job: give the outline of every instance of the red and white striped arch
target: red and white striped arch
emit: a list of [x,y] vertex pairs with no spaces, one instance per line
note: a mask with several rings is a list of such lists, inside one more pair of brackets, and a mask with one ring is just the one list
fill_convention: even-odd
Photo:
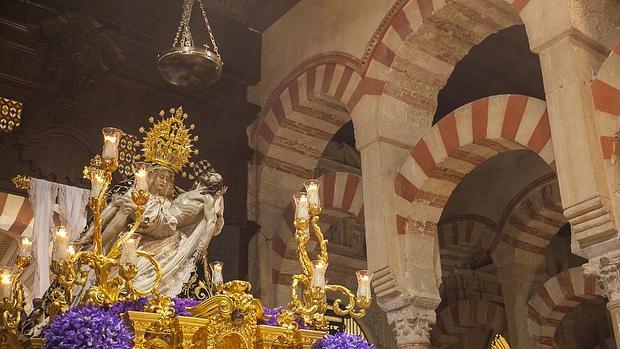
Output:
[[[368,43],[361,61],[361,65],[367,75],[387,82],[390,66],[408,56],[407,52],[414,42],[421,43],[434,41],[429,34],[434,31],[444,39],[451,40],[440,45],[454,52],[464,51],[463,56],[474,45],[492,33],[508,26],[519,22],[518,15],[531,0],[511,0],[497,1],[459,0],[455,1],[437,0],[397,0],[385,16]],[[440,49],[435,41],[434,45],[420,45],[417,62],[412,62],[416,71],[411,74],[420,76],[421,81],[432,83],[437,74],[441,75],[450,68],[444,63],[451,60],[442,58],[451,56],[432,51]],[[428,69],[432,64],[437,65],[437,69]],[[455,30],[459,30],[459,35],[454,35]]]
[[480,99],[457,109],[440,120],[413,148],[394,181],[397,233],[403,234],[408,230],[436,236],[436,225],[451,193],[465,175],[488,159],[500,153],[516,149],[529,149],[535,152],[554,169],[554,155],[546,106],[545,102],[535,98],[519,95],[500,95]]
[[[268,198],[275,194],[270,185],[278,182],[278,176],[291,174],[298,180],[310,177],[325,146],[333,134],[347,121],[365,96],[376,97],[386,94],[405,103],[409,109],[421,106],[431,115],[433,110],[437,93],[445,83],[457,61],[474,45],[496,31],[519,22],[518,14],[530,0],[506,0],[499,3],[483,0],[454,1],[436,0],[397,0],[385,16],[367,44],[361,59],[339,52],[328,52],[310,58],[291,72],[272,92],[254,126],[252,143],[257,155],[258,173],[257,202],[282,203],[282,197]],[[413,92],[411,88],[397,89],[398,81],[403,81],[403,73],[409,86],[417,86]],[[447,54],[438,47],[445,47],[459,53],[455,56]],[[442,40],[442,45],[436,45],[438,41],[428,36],[430,32]],[[257,221],[272,224],[269,219],[263,220],[261,211]],[[459,35],[451,34],[457,28]],[[412,61],[407,57],[418,57]]]
[[611,159],[613,151],[613,143],[616,133],[619,129],[620,105],[620,43],[611,53],[599,70],[595,78],[591,84],[592,95],[595,109],[597,110],[597,122],[599,129],[602,152],[605,159]]
[[[322,181],[320,193],[322,206],[324,210],[338,210],[357,218],[359,223],[364,223],[363,206],[363,197],[361,177],[354,174],[343,172],[334,172],[325,174],[318,179]],[[295,231],[293,226],[294,214],[294,204],[292,201],[287,207],[283,215],[283,220],[280,226],[286,228],[280,229],[273,239],[274,260],[273,281],[274,284],[290,284],[290,277],[299,267],[296,255],[296,244],[294,236]]]
[[524,1],[492,1],[480,0],[430,1],[410,1],[403,6],[401,14],[395,17],[397,25],[388,30],[382,41],[377,45],[375,54],[369,68],[368,75],[385,82],[380,99],[381,108],[389,113],[396,111],[415,116],[417,123],[423,126],[430,126],[437,106],[437,97],[440,91],[446,84],[456,65],[472,48],[490,35],[508,27],[522,23],[518,12],[525,6]]
[[440,253],[440,258],[442,269],[442,275],[449,275],[453,271],[455,267],[460,266],[470,259],[473,254],[478,251],[490,251],[493,243],[498,235],[498,229],[495,223],[484,217],[471,215],[458,216],[451,217],[438,223],[438,238]]
[[440,342],[451,342],[458,341],[462,335],[473,328],[480,328],[492,330],[496,333],[505,334],[507,330],[506,315],[504,309],[501,305],[483,300],[473,299],[464,299],[446,306],[437,312],[437,326],[440,331]]
[[[567,219],[563,215],[558,182],[553,173],[543,177],[531,185],[528,190],[515,198],[502,220],[500,234],[493,245],[498,247],[493,259],[497,263],[507,263],[509,259],[515,262],[522,261],[537,256],[544,258],[545,250],[553,237],[558,233],[559,229],[567,223]],[[506,251],[505,247],[511,249]]]
[[537,348],[552,348],[554,335],[556,330],[564,316],[576,306],[590,299],[597,297],[602,297],[602,289],[596,286],[596,277],[592,276],[584,276],[582,267],[574,267],[558,274],[544,283],[534,294],[527,303],[528,326],[530,335]]
[[542,257],[547,246],[558,231],[567,221],[563,214],[560,200],[558,183],[554,173],[550,173],[533,182],[521,191],[507,206],[499,222],[495,222],[485,217],[471,214],[443,217],[437,225],[442,268],[444,275],[449,274],[456,266],[465,262],[470,259],[473,253],[483,251],[490,253],[495,263],[507,263],[509,259],[515,260],[532,257],[532,254]]
[[31,234],[33,226],[33,212],[29,201],[27,198],[7,193],[0,193],[0,230],[6,232],[13,237],[17,237],[26,234]]
[[255,146],[260,163],[304,178],[310,177],[327,143],[343,124],[350,120],[349,111],[357,103],[363,91],[375,91],[379,93],[382,85],[378,82],[370,82],[362,77],[358,61],[344,54],[329,54],[311,59],[291,73],[270,96],[256,125]]
[[[32,208],[29,200],[24,197],[7,193],[0,193],[0,265],[14,265],[18,254],[18,237],[23,236],[32,237],[32,233],[34,218]],[[24,273],[22,277],[26,288],[31,289],[34,282],[34,269],[31,265]]]

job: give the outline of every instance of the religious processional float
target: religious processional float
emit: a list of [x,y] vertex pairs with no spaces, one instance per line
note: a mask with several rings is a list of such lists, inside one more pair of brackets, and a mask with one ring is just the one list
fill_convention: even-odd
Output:
[[[28,316],[24,313],[25,301],[23,285],[20,277],[32,260],[32,241],[26,238],[21,241],[16,266],[0,270],[0,348],[311,348],[372,348],[363,338],[342,333],[328,334],[327,309],[331,307],[336,315],[361,318],[371,303],[370,274],[367,270],[357,271],[358,286],[357,294],[340,285],[326,284],[325,274],[328,264],[327,243],[319,226],[321,207],[318,180],[309,180],[304,183],[305,191],[295,194],[296,213],[294,223],[301,273],[293,275],[290,287],[291,301],[284,307],[266,308],[252,295],[250,282],[235,280],[224,282],[221,262],[212,262],[203,283],[196,280],[195,264],[204,259],[210,240],[223,228],[223,196],[226,191],[222,177],[205,161],[190,164],[190,157],[197,154],[191,144],[198,139],[189,133],[195,126],[185,126],[186,115],[180,107],[170,109],[169,116],[162,111],[157,119],[151,117],[149,131],[142,129],[142,160],[133,162],[133,181],[112,187],[112,175],[119,167],[119,143],[124,133],[116,128],[103,128],[103,154],[96,155],[82,173],[91,183],[89,206],[93,219],[77,241],[69,241],[70,228],[63,226],[53,228],[51,271],[55,277],[53,283]],[[193,188],[175,195],[174,178],[189,164]],[[314,238],[321,250],[315,260],[311,260],[306,245]],[[13,180],[20,189],[28,188],[30,178],[18,176]],[[328,305],[326,294],[340,294],[333,302]],[[180,294],[191,297],[178,298]]]

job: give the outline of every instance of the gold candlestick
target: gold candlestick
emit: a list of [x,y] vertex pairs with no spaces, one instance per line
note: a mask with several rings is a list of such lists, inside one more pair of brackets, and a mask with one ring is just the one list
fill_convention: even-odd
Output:
[[[359,287],[357,295],[342,285],[326,284],[325,274],[328,264],[327,242],[319,225],[319,217],[322,209],[320,203],[319,192],[320,182],[316,180],[309,180],[304,183],[307,192],[298,193],[294,196],[296,207],[296,216],[294,221],[295,235],[298,246],[298,258],[302,268],[302,273],[293,275],[291,286],[291,300],[280,318],[280,325],[294,331],[297,331],[296,317],[300,318],[306,323],[319,330],[327,330],[327,320],[325,316],[328,307],[326,293],[335,293],[340,294],[340,298],[336,298],[332,304],[334,312],[338,315],[347,315],[357,319],[363,317],[367,308],[371,305],[370,282],[372,275],[366,271],[357,271]],[[315,261],[311,261],[307,249],[307,244],[311,238],[310,229],[320,246],[320,251]],[[347,299],[345,307],[341,298]]]
[[0,287],[6,287],[6,293],[0,295],[0,334],[7,333],[9,336],[4,335],[0,336],[8,345],[17,345],[20,335],[17,329],[21,322],[25,304],[25,300],[23,288],[20,278],[26,267],[31,263],[31,256],[18,256],[16,263],[16,271],[13,273],[7,270],[0,272]]

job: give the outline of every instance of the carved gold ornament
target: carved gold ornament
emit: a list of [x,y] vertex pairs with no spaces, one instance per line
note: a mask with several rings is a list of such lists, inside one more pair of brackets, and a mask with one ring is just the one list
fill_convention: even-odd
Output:
[[170,109],[170,116],[166,117],[163,109],[159,115],[162,119],[157,121],[152,117],[148,119],[152,126],[147,132],[141,127],[140,132],[145,134],[143,141],[143,156],[145,161],[157,164],[170,169],[177,173],[188,163],[191,155],[195,155],[199,152],[192,149],[192,142],[198,141],[198,136],[193,136],[188,132],[196,127],[193,124],[188,127],[183,123],[188,116],[181,107]]

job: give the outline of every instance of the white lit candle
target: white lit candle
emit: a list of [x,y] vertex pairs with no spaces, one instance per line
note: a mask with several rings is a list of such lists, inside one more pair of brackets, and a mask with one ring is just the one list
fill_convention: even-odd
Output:
[[68,246],[69,228],[64,226],[58,226],[53,229],[54,242],[53,240],[53,248],[52,259],[57,260],[63,260],[67,258],[68,252]]
[[96,198],[100,194],[103,189],[105,179],[103,175],[100,171],[96,170],[94,170],[91,174],[91,198]]
[[119,261],[121,265],[137,265],[137,250],[141,237],[142,236],[138,234],[132,233],[125,237],[125,238],[122,242],[122,247],[121,256]]
[[214,262],[210,264],[210,265],[212,273],[212,282],[215,286],[216,285],[220,283],[223,283],[223,276],[222,272],[223,268],[223,262],[217,261]]
[[145,162],[136,162],[133,164],[134,176],[134,188],[137,190],[142,190],[148,193],[148,187],[147,176],[148,178],[150,164]]
[[315,179],[311,179],[304,182],[304,185],[306,189],[308,203],[311,205],[320,205],[319,190],[320,185],[320,181],[319,181]]
[[373,274],[367,270],[360,270],[356,272],[358,282],[357,298],[371,298],[371,294],[370,283],[372,279]]
[[325,288],[326,282],[325,275],[328,264],[321,260],[313,260],[312,263],[313,269],[313,273],[310,286],[313,288],[317,287],[323,289]]
[[32,246],[33,242],[30,238],[25,237],[20,240],[19,247],[19,256],[22,257],[30,257],[32,253]]
[[118,156],[118,146],[120,141],[121,133],[122,133],[120,129],[109,127],[105,127],[102,131],[104,138],[104,142],[102,154],[102,158],[107,159],[116,159]]
[[296,218],[305,220],[309,218],[309,208],[307,194],[303,192],[301,192],[294,195],[294,201],[296,205],[296,209],[295,216]]
[[78,251],[79,249],[77,245],[72,243],[70,243],[67,248],[67,252],[68,258],[72,258]]
[[13,276],[9,268],[5,267],[6,268],[0,268],[0,299],[6,298],[10,298],[11,297],[12,289],[12,282]]

